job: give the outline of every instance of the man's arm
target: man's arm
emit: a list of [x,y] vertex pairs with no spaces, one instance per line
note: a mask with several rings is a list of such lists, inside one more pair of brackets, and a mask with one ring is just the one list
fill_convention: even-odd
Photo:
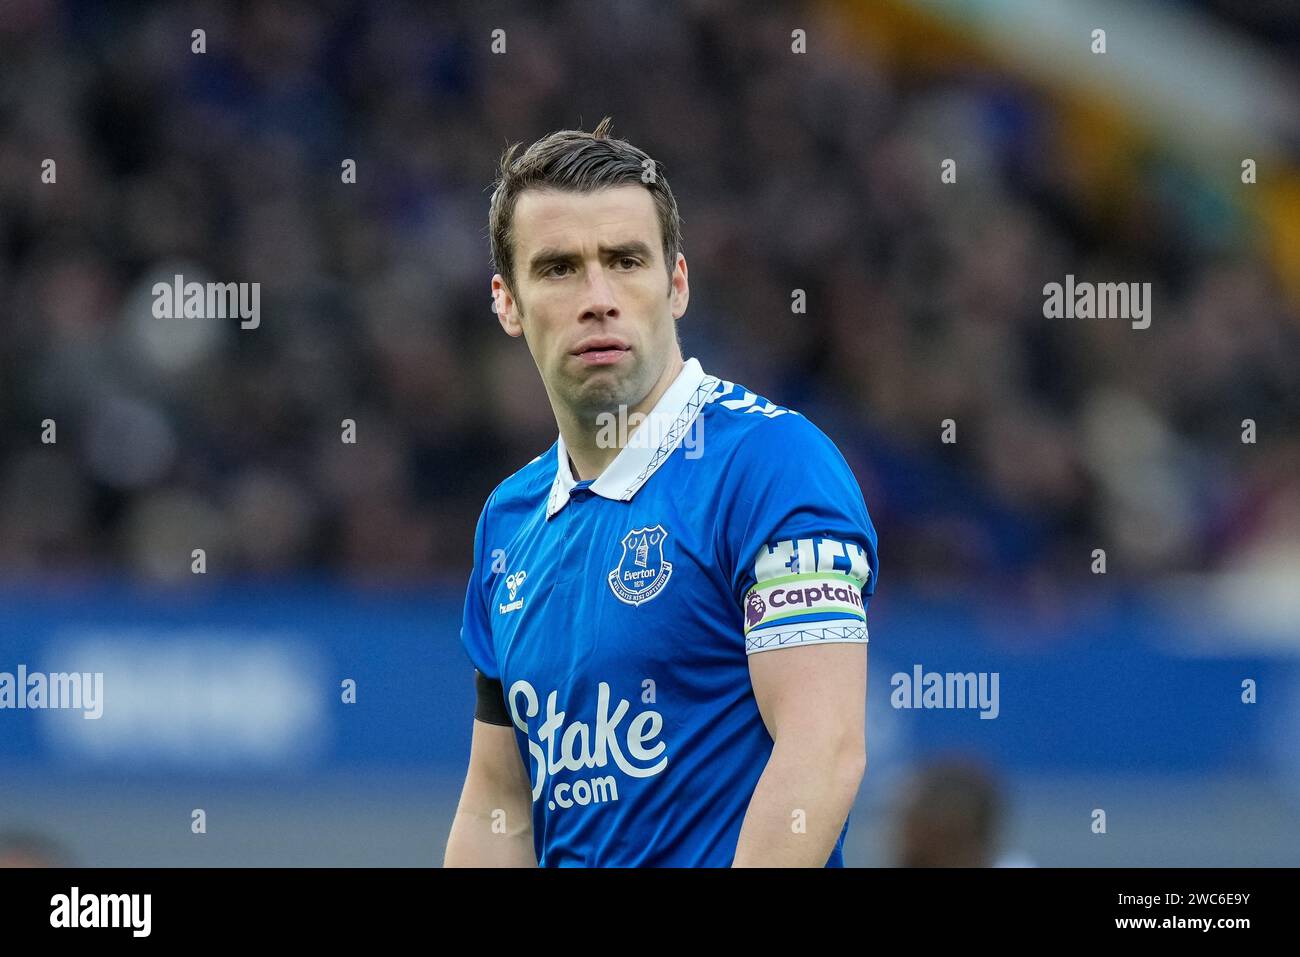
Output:
[[756,787],[741,829],[733,866],[821,867],[826,864],[856,796],[866,766],[865,723],[867,643],[839,642],[830,644],[765,650],[748,656],[751,682],[762,717],[775,745]]
[[447,843],[443,867],[537,867],[532,833],[532,796],[531,785],[517,746],[513,727],[476,720],[473,724],[470,763]]

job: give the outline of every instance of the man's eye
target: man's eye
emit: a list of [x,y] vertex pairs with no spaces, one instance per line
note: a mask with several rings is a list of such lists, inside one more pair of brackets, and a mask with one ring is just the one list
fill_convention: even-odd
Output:
[[634,268],[640,264],[638,260],[633,257],[622,257],[619,261],[620,265],[632,264],[630,268]]
[[547,269],[546,275],[551,276],[555,275],[555,270],[559,269],[572,268],[569,263],[558,263]]

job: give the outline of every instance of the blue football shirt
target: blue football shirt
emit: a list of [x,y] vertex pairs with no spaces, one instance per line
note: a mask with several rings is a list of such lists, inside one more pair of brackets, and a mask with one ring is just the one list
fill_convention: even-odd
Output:
[[[460,639],[477,670],[502,682],[522,759],[532,778],[534,846],[540,866],[731,866],[748,803],[773,748],[751,687],[747,656],[783,648],[831,642],[868,642],[865,609],[876,583],[877,538],[857,483],[834,443],[804,417],[704,372],[692,358],[645,420],[603,423],[619,454],[595,481],[575,481],[562,439],[492,491],[478,521]],[[847,819],[826,865],[841,866]]]

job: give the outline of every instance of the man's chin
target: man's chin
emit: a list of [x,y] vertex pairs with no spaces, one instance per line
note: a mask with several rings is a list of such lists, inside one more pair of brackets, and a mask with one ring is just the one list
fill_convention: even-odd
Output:
[[570,397],[575,407],[594,412],[608,410],[633,404],[630,400],[632,390],[628,370],[605,367],[592,367],[580,370],[571,379]]

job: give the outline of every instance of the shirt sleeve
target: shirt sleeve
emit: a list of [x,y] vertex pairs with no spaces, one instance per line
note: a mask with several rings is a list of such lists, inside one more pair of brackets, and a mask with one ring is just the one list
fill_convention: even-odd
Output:
[[856,479],[834,443],[804,416],[791,414],[763,422],[742,444],[729,472],[732,506],[727,512],[725,532],[733,596],[743,621],[744,651],[748,654],[797,645],[868,641],[866,609],[875,588],[878,567],[877,537]]
[[476,526],[473,556],[473,564],[466,592],[460,636],[462,644],[474,667],[488,679],[496,680],[500,678],[491,630],[488,603],[488,588],[493,572],[490,566],[491,554],[486,548],[486,525],[488,512],[492,501],[491,495],[481,513]]

